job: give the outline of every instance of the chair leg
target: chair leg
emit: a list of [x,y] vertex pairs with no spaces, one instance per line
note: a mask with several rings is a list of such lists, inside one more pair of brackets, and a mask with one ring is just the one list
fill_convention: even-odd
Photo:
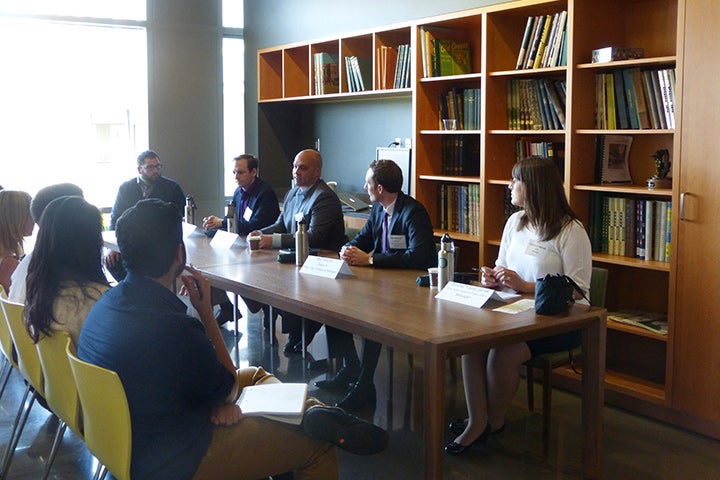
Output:
[[47,480],[51,468],[55,458],[63,437],[65,431],[67,427],[67,425],[64,421],[60,421],[60,424],[55,436],[51,449],[50,453],[47,459],[45,471],[43,476],[43,480]]
[[530,364],[526,364],[526,383],[527,393],[528,409],[530,412],[534,412],[534,367]]
[[393,397],[393,385],[394,363],[394,348],[386,345],[386,349],[388,372],[388,398],[392,403]]
[[547,457],[549,449],[550,423],[552,393],[552,388],[551,381],[552,369],[551,365],[546,365],[543,370],[543,424],[542,428],[543,444],[543,456]]
[[1,399],[3,395],[9,379],[10,375],[12,372],[12,367],[9,362],[5,359],[3,372],[2,377],[3,375],[2,387],[0,387],[0,399]]
[[[28,385],[22,401],[18,410],[18,412],[8,443],[2,463],[2,469],[0,473],[0,479],[6,479],[12,460],[13,455],[23,431],[25,425],[31,409],[37,396],[37,392]],[[32,393],[27,408],[25,408],[25,403],[27,396],[32,390]]]
[[107,470],[105,466],[99,463],[98,462],[98,466],[94,474],[93,479],[94,480],[104,480],[105,477],[107,473]]

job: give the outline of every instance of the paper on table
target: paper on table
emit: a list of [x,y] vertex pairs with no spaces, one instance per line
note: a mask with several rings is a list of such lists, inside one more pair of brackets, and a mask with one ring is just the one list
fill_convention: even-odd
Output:
[[300,424],[303,418],[308,389],[308,385],[304,383],[275,383],[249,386],[243,388],[241,395],[237,402],[245,416],[260,416],[286,423]]
[[502,291],[471,285],[463,284],[456,282],[448,282],[436,296],[436,298],[454,302],[478,308],[483,307],[488,301],[493,300],[501,302],[507,302],[520,296],[518,293]]
[[511,314],[516,314],[534,308],[534,299],[522,299],[518,301],[507,305],[506,305],[493,309],[494,311]]

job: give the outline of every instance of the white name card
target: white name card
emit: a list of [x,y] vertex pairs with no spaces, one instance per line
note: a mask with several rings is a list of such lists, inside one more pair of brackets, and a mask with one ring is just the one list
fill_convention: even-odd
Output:
[[213,248],[225,249],[229,249],[235,242],[239,237],[237,234],[231,233],[221,230],[217,230],[215,234],[210,243]]
[[319,276],[327,278],[336,278],[338,274],[353,275],[353,272],[344,260],[310,255],[306,260],[300,270],[301,273]]
[[454,282],[448,282],[445,286],[436,296],[435,298],[454,302],[478,308],[483,307],[490,299],[506,302],[511,299],[521,296],[516,293],[504,292],[482,287]]
[[188,237],[193,233],[194,233],[197,228],[194,224],[183,222],[182,225],[183,237],[184,239]]

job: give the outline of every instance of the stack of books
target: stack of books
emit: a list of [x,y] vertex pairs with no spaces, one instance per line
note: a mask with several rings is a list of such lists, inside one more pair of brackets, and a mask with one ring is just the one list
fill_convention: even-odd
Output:
[[636,66],[635,68],[618,69],[611,72],[597,74],[595,79],[596,95],[596,129],[675,129],[675,68],[642,70]]
[[552,160],[558,168],[562,178],[564,176],[565,142],[557,142],[541,141],[533,139],[522,138],[516,142],[516,161],[533,156],[538,156],[548,158]]
[[393,87],[395,76],[395,71],[397,66],[398,54],[397,49],[391,46],[384,46],[384,45],[377,48],[377,61],[378,67],[376,70],[376,89],[381,90],[392,89]]
[[565,80],[539,79],[511,79],[508,83],[508,129],[513,130],[560,130],[565,128],[565,122],[566,84]]
[[553,14],[528,17],[516,64],[516,70],[553,67],[567,65],[567,34],[566,30],[567,22],[567,10]]
[[456,119],[458,122],[458,130],[476,130],[480,129],[480,113],[481,97],[479,88],[454,88],[440,95],[439,100],[439,129],[443,129],[440,123],[442,119]]
[[421,26],[420,31],[423,74],[424,78],[443,76],[468,74],[472,72],[470,46],[468,42],[445,38],[440,38],[440,35],[451,35],[453,30],[444,28]]
[[398,51],[393,88],[397,89],[410,87],[410,69],[412,53],[411,55],[411,48],[409,44],[398,45]]
[[668,331],[667,315],[656,313],[637,310],[620,310],[618,311],[610,311],[606,314],[608,320],[638,327],[662,335],[667,335]]
[[457,135],[443,135],[441,143],[441,165],[443,175],[474,176],[479,176],[480,172],[480,141],[479,136]]
[[355,56],[345,56],[345,67],[348,89],[349,92],[359,92],[373,89],[372,88],[372,60]]
[[337,56],[326,52],[320,52],[313,55],[314,79],[314,89],[315,95],[320,95],[332,93],[339,93],[339,69],[337,61]]
[[596,192],[590,192],[590,218],[589,233],[593,252],[657,261],[666,263],[670,261],[672,205],[670,201],[606,195]]
[[439,229],[474,235],[479,235],[480,231],[479,212],[479,184],[458,185],[456,184],[440,184],[439,206],[440,218]]

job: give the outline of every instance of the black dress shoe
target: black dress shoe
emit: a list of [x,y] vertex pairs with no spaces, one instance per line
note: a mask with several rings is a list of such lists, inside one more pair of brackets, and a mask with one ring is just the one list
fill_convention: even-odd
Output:
[[[296,353],[302,353],[303,349],[303,344],[301,339],[298,339],[298,340],[295,344],[293,349],[295,354]],[[305,344],[305,349],[311,343],[314,338],[315,334],[316,333],[310,334],[306,333]]]
[[[225,325],[224,324],[233,320],[233,309],[229,308],[221,307],[215,317],[219,326]],[[238,319],[242,318],[242,313],[238,310],[236,310],[237,318]]]
[[[464,431],[467,425],[468,419],[463,418],[459,418],[450,423],[448,427],[451,432],[457,436],[461,435]],[[505,423],[501,427],[490,432],[494,435],[502,433],[505,429]]]
[[476,445],[481,445],[487,442],[491,434],[492,434],[490,425],[488,423],[483,431],[478,438],[477,438],[468,445],[463,445],[454,441],[451,442],[446,445],[445,448],[446,453],[454,455],[459,455],[464,453],[472,447]]
[[314,383],[320,389],[331,391],[340,391],[347,392],[352,384],[356,381],[359,374],[359,368],[353,368],[346,366],[338,371],[331,379],[325,380],[321,380]]
[[376,401],[376,391],[374,385],[361,385],[358,381],[352,388],[343,399],[337,402],[335,406],[351,412],[359,411],[368,406],[374,406]]
[[304,430],[307,435],[315,439],[331,443],[349,452],[360,455],[368,455],[382,452],[388,445],[388,435],[386,431],[373,424],[348,413],[339,408],[318,406],[308,409],[304,416],[302,424]]

